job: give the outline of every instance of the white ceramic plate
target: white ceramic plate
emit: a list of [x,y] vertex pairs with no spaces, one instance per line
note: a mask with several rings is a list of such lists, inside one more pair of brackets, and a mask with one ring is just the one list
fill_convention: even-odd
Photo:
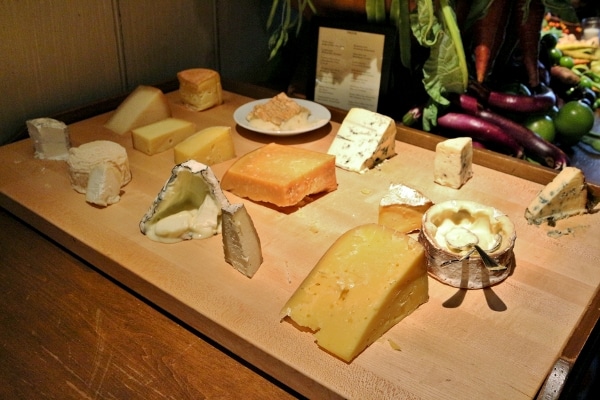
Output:
[[311,101],[300,99],[292,99],[295,101],[301,106],[307,108],[310,112],[308,119],[309,125],[300,129],[290,130],[276,130],[278,131],[261,129],[251,125],[246,118],[255,106],[269,101],[271,99],[262,99],[247,103],[239,107],[234,113],[234,119],[237,124],[249,130],[272,136],[286,136],[295,135],[315,130],[327,124],[331,118],[331,114],[329,110],[320,104]]

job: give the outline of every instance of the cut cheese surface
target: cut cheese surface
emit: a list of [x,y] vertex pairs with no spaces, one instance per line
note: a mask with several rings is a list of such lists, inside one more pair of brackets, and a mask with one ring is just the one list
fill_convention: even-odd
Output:
[[473,176],[472,165],[472,139],[469,137],[460,137],[458,138],[448,139],[441,142],[436,145],[436,151],[434,163],[434,181],[440,185],[458,189],[464,185]]
[[424,247],[409,236],[377,224],[366,224],[347,231],[331,246],[283,307],[281,314],[282,318],[287,316],[297,324],[313,331],[318,345],[348,363],[396,324],[428,300],[428,281]]
[[335,157],[331,155],[294,147],[271,143],[241,157],[227,170],[222,179],[221,187],[241,197],[245,197],[255,201],[267,202],[280,207],[294,206],[300,203],[305,197],[316,193],[334,191],[337,187],[337,183],[335,171]]
[[132,132],[133,147],[138,150],[148,155],[156,154],[172,148],[195,133],[196,129],[194,123],[188,121],[176,118],[169,118],[141,127],[134,129]]
[[103,162],[93,167],[90,171],[86,191],[86,201],[93,204],[104,207],[116,203],[120,200],[120,194],[122,182],[122,177],[120,171],[114,164],[107,162]]
[[70,146],[70,138],[67,125],[60,121],[50,118],[38,118],[26,121],[26,125],[28,130],[29,135],[33,142],[35,151],[33,156],[38,159],[61,160],[67,160]]
[[171,117],[171,109],[168,101],[165,95],[160,89],[150,86],[140,85],[122,102],[111,116],[104,126],[116,133],[120,134],[124,134],[136,128],[147,125]]
[[382,197],[379,206],[378,223],[401,232],[408,233],[421,229],[423,215],[433,204],[431,200],[418,191],[402,184],[391,184],[388,193]]
[[241,202],[237,204],[225,205],[222,209],[222,233],[225,261],[227,262],[240,272],[250,278],[256,273],[263,261],[260,239],[256,230],[253,222],[245,207]]
[[207,165],[211,165],[226,161],[236,156],[233,140],[231,133],[231,127],[227,126],[213,126],[201,130],[181,142],[174,147],[174,160],[176,164],[192,159]]
[[589,198],[588,190],[584,175],[582,171],[575,167],[565,167],[551,182],[542,189],[538,195],[534,198],[525,211],[525,217],[529,223],[539,225],[545,222],[550,225],[554,225],[555,221],[567,218],[576,215],[585,214],[593,210],[594,204]]
[[219,73],[210,69],[198,68],[181,71],[177,74],[179,85],[179,93],[184,104],[189,108],[195,111],[201,111],[223,103],[221,82]]
[[395,147],[396,125],[392,118],[361,108],[352,108],[345,117],[329,149],[328,153],[336,156],[336,165],[340,168],[355,172],[363,173],[372,168],[377,164],[396,154]]

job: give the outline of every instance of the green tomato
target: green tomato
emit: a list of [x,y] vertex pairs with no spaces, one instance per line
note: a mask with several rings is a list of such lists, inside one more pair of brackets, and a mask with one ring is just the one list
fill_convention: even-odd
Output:
[[523,125],[532,131],[537,135],[545,140],[549,142],[554,142],[556,135],[556,131],[553,120],[549,115],[543,115],[539,116],[532,117],[526,120]]
[[548,52],[549,58],[555,63],[559,63],[561,58],[563,57],[563,52],[559,49],[555,47],[553,48],[551,48]]
[[594,114],[591,108],[582,101],[574,100],[566,103],[560,108],[557,114],[553,118],[556,134],[561,143],[568,145],[575,145],[585,135],[590,132],[594,124]]
[[581,75],[580,80],[578,85],[581,87],[587,88],[591,88],[593,85],[592,79],[586,76],[582,76]]
[[573,68],[574,64],[575,66],[573,58],[570,56],[562,56],[559,60],[559,65],[568,68]]

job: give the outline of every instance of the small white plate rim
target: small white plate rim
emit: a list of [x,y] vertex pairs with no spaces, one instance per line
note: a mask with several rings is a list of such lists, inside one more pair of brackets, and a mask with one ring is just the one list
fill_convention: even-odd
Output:
[[310,111],[310,115],[307,121],[315,123],[303,128],[292,130],[283,130],[277,131],[260,129],[253,126],[247,121],[246,117],[255,106],[266,102],[270,100],[270,98],[265,98],[252,101],[237,108],[234,113],[234,119],[237,124],[249,130],[268,135],[275,136],[286,136],[295,135],[312,131],[317,129],[327,124],[331,118],[331,114],[329,110],[320,104],[307,100],[293,98],[293,100]]

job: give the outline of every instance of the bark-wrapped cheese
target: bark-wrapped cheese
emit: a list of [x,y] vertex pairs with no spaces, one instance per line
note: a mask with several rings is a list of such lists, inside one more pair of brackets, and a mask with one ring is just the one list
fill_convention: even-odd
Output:
[[[426,250],[428,262],[428,271],[431,276],[446,284],[459,288],[478,289],[496,284],[506,279],[514,271],[515,259],[513,250],[516,237],[514,225],[506,215],[495,208],[470,201],[451,200],[434,205],[425,212],[419,238]],[[495,270],[486,267],[482,260],[474,250],[474,245],[478,245],[483,250],[495,261],[506,268]]]

